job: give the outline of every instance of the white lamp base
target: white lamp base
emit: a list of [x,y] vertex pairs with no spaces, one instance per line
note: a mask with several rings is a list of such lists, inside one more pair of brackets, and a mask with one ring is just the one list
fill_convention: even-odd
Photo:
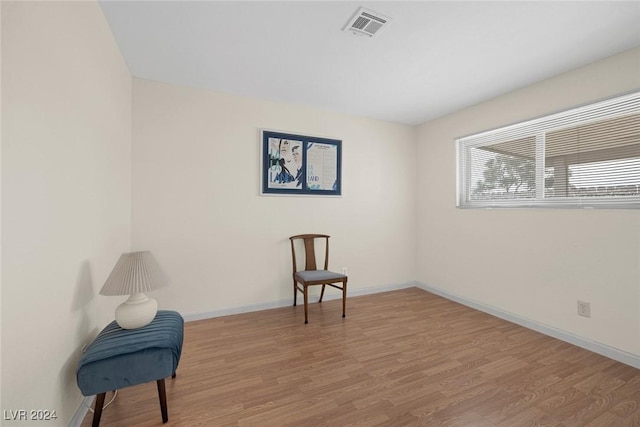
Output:
[[115,312],[115,319],[119,326],[124,329],[133,329],[145,326],[153,320],[157,312],[157,302],[155,299],[147,297],[144,293],[138,293],[130,296],[128,300],[118,306]]

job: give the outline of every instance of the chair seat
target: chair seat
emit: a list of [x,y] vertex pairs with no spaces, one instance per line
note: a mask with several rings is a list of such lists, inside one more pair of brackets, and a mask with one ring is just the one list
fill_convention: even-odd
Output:
[[340,280],[347,277],[345,275],[326,270],[311,270],[307,271],[300,271],[295,273],[296,278],[298,278],[305,282],[324,281],[333,281]]

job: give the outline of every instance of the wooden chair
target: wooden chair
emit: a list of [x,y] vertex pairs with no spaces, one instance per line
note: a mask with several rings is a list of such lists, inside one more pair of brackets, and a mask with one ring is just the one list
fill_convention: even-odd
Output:
[[[345,317],[347,285],[347,276],[342,274],[336,273],[328,270],[329,244],[328,240],[330,236],[322,234],[303,234],[290,237],[293,262],[293,275],[294,301],[293,305],[297,306],[297,291],[302,292],[304,297],[304,304],[305,324],[308,324],[308,287],[315,285],[322,285],[319,301],[321,304],[326,285],[342,290],[342,317]],[[305,263],[305,267],[304,271],[297,271],[295,240],[304,240]],[[317,239],[324,240],[325,247],[324,266],[322,270],[318,270],[316,266],[315,245]],[[342,286],[337,285],[334,283],[342,283]]]

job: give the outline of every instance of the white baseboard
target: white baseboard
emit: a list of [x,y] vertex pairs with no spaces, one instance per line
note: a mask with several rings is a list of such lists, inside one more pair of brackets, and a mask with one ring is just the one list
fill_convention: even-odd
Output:
[[89,409],[93,404],[95,396],[87,396],[89,397],[84,397],[74,415],[70,421],[68,427],[80,427]]
[[[288,299],[260,304],[220,309],[204,312],[182,314],[186,322],[187,322],[231,315],[284,307],[292,306],[292,297]],[[348,288],[348,297],[352,297],[378,293],[407,288],[416,286],[415,282],[405,282],[407,283],[391,284],[353,290]],[[325,295],[324,300],[331,300],[341,298],[341,293],[337,292],[330,292]]]
[[530,329],[588,350],[636,368],[640,369],[640,356],[585,338],[576,335],[520,316],[461,296],[429,285],[421,282],[416,282],[416,287],[478,310]]

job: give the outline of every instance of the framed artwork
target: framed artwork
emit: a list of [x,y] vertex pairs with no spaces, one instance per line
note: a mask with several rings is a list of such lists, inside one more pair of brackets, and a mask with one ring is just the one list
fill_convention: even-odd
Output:
[[326,196],[341,196],[341,140],[331,139],[263,130],[261,130],[261,193],[267,195],[272,194]]

